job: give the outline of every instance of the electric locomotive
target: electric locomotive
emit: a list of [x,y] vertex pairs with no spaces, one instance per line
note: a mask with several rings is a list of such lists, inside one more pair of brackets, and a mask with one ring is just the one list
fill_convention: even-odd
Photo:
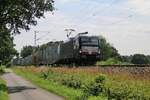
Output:
[[[100,60],[100,44],[99,37],[97,36],[90,36],[84,35],[88,33],[87,32],[83,33],[80,33],[76,36],[72,38],[69,38],[69,40],[65,42],[62,41],[52,42],[47,43],[45,47],[40,48],[37,50],[31,55],[25,58],[19,59],[19,64],[21,61],[21,65],[30,65],[34,64],[39,65],[45,65],[62,64],[66,64],[64,65],[71,64],[76,64],[80,65],[85,64],[92,64],[96,62],[98,60]],[[17,62],[16,59],[15,62]]]

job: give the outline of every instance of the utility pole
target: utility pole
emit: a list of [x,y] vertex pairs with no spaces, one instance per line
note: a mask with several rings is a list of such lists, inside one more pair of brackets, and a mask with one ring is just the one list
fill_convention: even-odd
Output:
[[[37,41],[41,39],[46,36],[47,36],[47,34],[51,32],[49,31],[34,31],[34,46],[35,46],[33,51],[33,55],[34,63],[36,66],[37,64],[38,59],[37,61],[37,55],[35,53],[36,51]],[[44,35],[38,38],[37,37],[37,33],[39,33],[40,32],[44,32],[48,33]]]
[[67,33],[67,38],[69,38],[69,36],[73,33],[71,32],[75,32],[75,29],[65,29],[65,30]]
[[34,45],[36,48],[36,42],[37,38],[36,40],[37,31],[34,31]]

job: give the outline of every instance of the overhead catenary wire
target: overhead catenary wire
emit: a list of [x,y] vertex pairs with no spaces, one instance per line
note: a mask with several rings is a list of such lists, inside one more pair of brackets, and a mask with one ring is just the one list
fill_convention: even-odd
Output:
[[[120,23],[124,22],[134,17],[135,17],[136,13],[135,12],[135,10],[133,14],[130,14],[119,20],[113,22],[109,24],[106,25],[116,25]],[[105,7],[101,10],[93,13],[92,16],[88,17],[89,18],[84,20],[86,21],[82,21],[82,23],[78,25],[80,25],[86,22],[87,21],[89,21],[87,20],[97,15],[96,14],[96,13],[101,11],[101,13],[105,13],[103,12],[108,11],[106,10],[112,7],[112,5],[118,0],[114,0],[109,4],[110,5]],[[144,11],[145,11],[150,9],[150,8],[146,8],[146,9],[141,10]],[[129,10],[134,10],[131,8],[129,8]]]
[[[34,44],[35,48],[37,45],[37,41],[38,41],[46,36],[51,32],[49,31],[34,31]],[[39,33],[40,32],[47,32],[47,33],[38,38],[37,37],[37,33]]]
[[[95,6],[93,6],[93,8],[91,8],[91,11],[90,10],[87,12],[87,14],[84,15],[89,15],[89,12],[92,12],[92,14],[86,18],[84,18],[84,21],[82,21],[82,23],[78,25],[84,24],[82,24],[88,21],[88,19],[91,19],[92,17],[95,16],[95,14],[96,12],[92,12],[93,9],[95,8]],[[116,0],[111,0],[113,2],[109,3],[108,5],[102,8],[101,8],[101,10],[97,12],[100,12],[101,11],[102,14],[103,12],[107,11],[107,9],[111,8],[115,1],[116,2]],[[104,3],[104,1],[102,3]]]
[[[86,10],[85,14],[86,12],[87,14],[86,13],[85,16],[92,12],[93,13],[89,16],[87,18],[82,16],[83,19],[84,17],[83,21],[79,21],[82,23],[75,24],[73,25],[73,24],[69,26],[68,24],[67,27],[68,25],[70,29],[71,28],[76,28],[74,27],[70,27],[71,26],[79,26],[86,22],[88,22],[88,18],[89,19],[96,16],[97,13],[98,15],[98,12],[103,13],[109,9],[113,6],[113,3],[114,5],[117,0],[111,0],[113,1],[106,6],[95,12],[93,12],[95,6],[93,4],[91,7],[89,1],[87,4],[87,6],[86,6],[82,9],[79,11],[82,12],[85,10],[83,9],[88,9],[90,8],[90,10],[88,10],[88,13],[87,10]],[[122,17],[119,17],[121,18],[113,22],[106,24],[109,25],[116,25],[131,19],[132,18],[136,16],[136,13],[133,12],[133,14],[130,14],[126,16]],[[71,21],[75,20],[73,16],[70,20],[73,20]],[[133,8],[129,8],[130,10]],[[81,5],[84,3],[79,4]],[[145,8],[144,11],[146,10]]]
[[[107,25],[115,25],[126,21],[134,17],[136,17],[134,16],[138,14],[134,13],[132,14],[130,14],[123,18],[117,21],[113,22]],[[150,8],[145,8],[147,9],[140,10],[143,11],[150,10]],[[134,10],[134,12],[135,12],[135,11]]]
[[[79,26],[88,21],[88,19],[91,19],[93,17],[93,15],[95,15],[96,12],[91,11],[95,8],[95,5],[90,6],[91,3],[89,1],[88,3],[87,6],[84,7],[83,9],[80,10],[80,12],[83,12],[85,9],[89,9],[90,8],[90,10],[87,10],[86,12],[84,12],[85,14],[84,14],[86,16],[86,15],[89,15],[89,12],[93,12],[92,15],[89,16],[87,18],[82,16],[80,19],[82,19],[83,18],[83,20],[79,22],[82,22],[80,24],[78,23],[78,25],[77,24],[75,24],[74,25],[73,24],[71,25],[70,24],[66,26],[70,26],[70,28],[75,28],[75,26]],[[112,2],[107,5],[107,6],[105,6],[105,7],[101,8],[102,10],[101,10],[102,12],[105,12],[107,9],[111,8],[115,1],[116,2],[117,0],[111,0]],[[70,20],[73,22],[73,20],[76,20],[74,19],[75,17],[70,18]],[[104,3],[105,1],[102,2],[100,3]],[[82,3],[78,5],[82,5]],[[97,12],[100,12],[100,11],[97,11]],[[74,27],[71,27],[71,26],[74,26]],[[66,19],[64,18],[64,20]],[[78,17],[78,16],[75,16]],[[91,8],[90,7],[91,7]]]
[[[94,5],[91,5],[91,2],[87,2],[86,6],[80,9],[80,11],[81,13],[84,13],[84,16],[82,16],[80,17],[80,20],[84,19],[84,20],[88,18],[85,18],[84,16],[88,15],[89,14],[89,12],[92,12],[93,8],[95,8],[95,6]],[[71,22],[72,22],[77,19],[73,19],[79,16],[78,15],[71,18],[70,18]],[[82,6],[83,5],[83,3],[80,3],[79,6]],[[80,24],[77,25],[74,24],[74,25],[71,26],[79,26]],[[89,9],[89,10],[87,10],[85,11],[85,9]],[[80,21],[80,22],[84,22],[84,21]],[[104,1],[100,3],[103,3]],[[74,27],[71,27],[74,28]],[[113,0],[114,1],[114,0]],[[85,2],[85,1],[84,2]],[[93,1],[92,1],[93,2]],[[90,8],[90,9],[89,8]],[[90,10],[91,10],[91,11]],[[81,23],[82,24],[82,23]]]

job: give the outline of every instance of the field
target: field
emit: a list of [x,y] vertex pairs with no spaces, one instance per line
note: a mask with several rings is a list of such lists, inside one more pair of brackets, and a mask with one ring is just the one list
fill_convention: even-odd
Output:
[[24,77],[43,88],[49,90],[47,91],[53,92],[61,96],[62,96],[68,100],[72,99],[73,100],[88,100],[86,99],[93,100],[150,100],[150,67],[92,67],[84,68],[86,67],[80,68],[70,68],[62,67],[64,68],[59,67],[55,68],[41,67],[14,67],[13,70],[18,74]]

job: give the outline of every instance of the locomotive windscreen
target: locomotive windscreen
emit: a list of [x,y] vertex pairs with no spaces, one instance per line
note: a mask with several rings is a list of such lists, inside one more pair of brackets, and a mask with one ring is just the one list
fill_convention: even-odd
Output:
[[80,40],[81,45],[90,46],[98,46],[99,45],[99,41],[97,37],[81,37]]

